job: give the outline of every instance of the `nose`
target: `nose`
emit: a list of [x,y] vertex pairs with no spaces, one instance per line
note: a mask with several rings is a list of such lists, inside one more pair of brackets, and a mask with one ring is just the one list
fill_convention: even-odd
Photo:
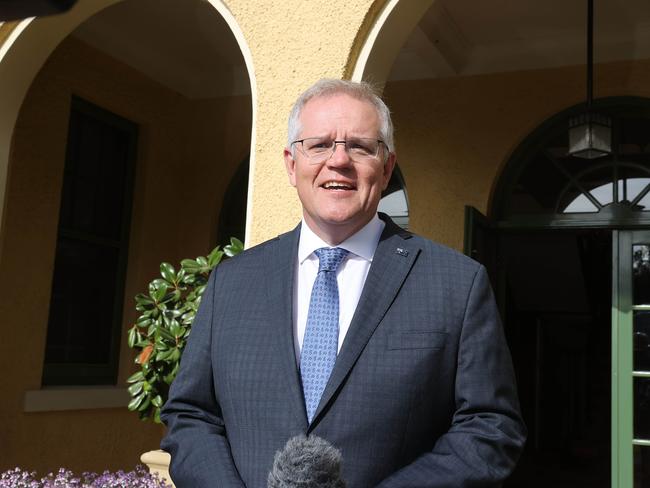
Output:
[[347,151],[346,145],[346,141],[334,141],[334,146],[332,154],[326,163],[330,166],[336,166],[347,165],[351,163],[351,160]]

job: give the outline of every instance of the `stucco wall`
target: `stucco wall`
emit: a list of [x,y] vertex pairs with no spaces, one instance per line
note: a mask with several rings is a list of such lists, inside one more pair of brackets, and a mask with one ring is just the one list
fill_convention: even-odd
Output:
[[[408,81],[389,83],[384,91],[386,99],[394,114],[398,160],[407,186],[410,208],[410,228],[416,232],[462,251],[464,228],[464,205],[472,205],[486,214],[494,186],[503,167],[518,144],[547,118],[568,107],[583,102],[585,95],[585,66],[558,68],[420,81]],[[619,62],[595,65],[595,97],[632,95],[650,98],[650,60],[638,62]]]
[[[80,470],[133,467],[142,452],[157,447],[161,436],[161,427],[140,422],[127,408],[38,413],[23,413],[24,391],[40,389],[56,237],[60,195],[71,93],[140,124],[140,129],[125,299],[124,330],[134,321],[133,298],[157,274],[160,261],[176,263],[182,258],[206,253],[214,243],[216,224],[224,191],[236,167],[249,151],[251,115],[250,96],[190,101],[77,40],[69,37],[55,50],[31,86],[17,121],[11,152],[4,226],[5,240],[0,261],[0,308],[3,312],[3,333],[12,340],[0,341],[0,369],[13,372],[3,377],[3,399],[0,406],[0,471],[16,465],[42,472],[62,466]],[[118,386],[133,370],[133,355],[127,347],[123,331]]]

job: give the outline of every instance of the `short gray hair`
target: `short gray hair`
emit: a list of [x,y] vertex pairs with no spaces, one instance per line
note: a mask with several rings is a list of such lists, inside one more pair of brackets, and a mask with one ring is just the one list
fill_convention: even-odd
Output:
[[389,109],[372,85],[366,82],[357,82],[346,80],[324,78],[318,81],[300,95],[294,104],[288,119],[288,134],[287,147],[291,148],[291,143],[297,139],[301,129],[300,122],[300,117],[302,110],[308,101],[315,98],[332,96],[339,94],[345,94],[357,99],[371,103],[377,111],[380,120],[379,137],[386,145],[390,152],[394,152],[393,139],[393,126]]

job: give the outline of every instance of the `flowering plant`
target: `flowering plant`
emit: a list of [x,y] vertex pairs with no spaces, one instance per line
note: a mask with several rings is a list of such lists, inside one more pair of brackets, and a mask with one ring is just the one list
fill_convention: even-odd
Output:
[[77,476],[71,471],[61,468],[56,474],[50,473],[45,477],[38,479],[35,472],[22,471],[19,467],[0,473],[0,488],[170,488],[170,485],[161,480],[155,475],[149,473],[144,466],[139,465],[132,471],[128,472],[120,471],[114,472],[105,471],[101,474],[85,472],[81,476]]

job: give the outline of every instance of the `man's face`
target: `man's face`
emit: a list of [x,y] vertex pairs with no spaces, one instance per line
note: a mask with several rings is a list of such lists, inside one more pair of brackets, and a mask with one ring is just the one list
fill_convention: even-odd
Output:
[[[332,156],[322,163],[314,164],[296,146],[292,155],[290,147],[283,152],[290,183],[296,188],[303,207],[303,217],[312,230],[329,244],[336,245],[360,229],[371,220],[377,210],[382,191],[387,187],[395,162],[395,157],[392,153],[386,158],[387,149],[382,143],[377,161],[360,163],[351,160],[343,144],[338,144]],[[301,131],[298,139],[313,137],[327,137],[339,141],[351,138],[379,138],[380,121],[376,109],[371,103],[359,100],[344,94],[337,94],[330,96],[311,99],[303,108],[300,119]]]

